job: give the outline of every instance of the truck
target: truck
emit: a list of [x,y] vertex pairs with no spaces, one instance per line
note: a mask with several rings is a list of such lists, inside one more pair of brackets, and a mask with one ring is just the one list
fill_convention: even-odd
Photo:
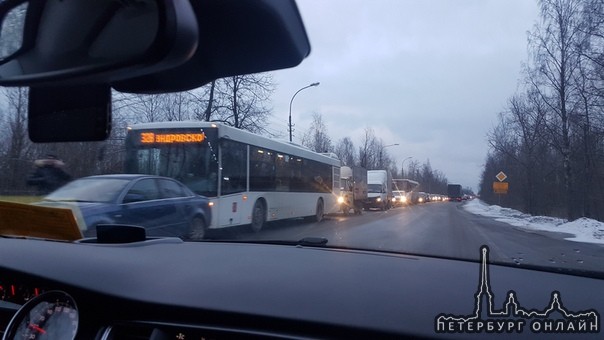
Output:
[[448,198],[449,196],[449,201],[461,201],[463,196],[462,191],[462,186],[459,184],[448,184],[447,188]]
[[347,216],[352,208],[355,214],[362,214],[363,203],[367,198],[368,193],[367,180],[367,171],[365,168],[357,166],[342,166],[340,169],[340,195],[338,198],[338,202],[340,209]]
[[391,207],[393,194],[392,191],[392,178],[390,172],[387,170],[369,170],[367,173],[368,193],[368,197],[363,203],[364,209],[378,208],[385,211]]

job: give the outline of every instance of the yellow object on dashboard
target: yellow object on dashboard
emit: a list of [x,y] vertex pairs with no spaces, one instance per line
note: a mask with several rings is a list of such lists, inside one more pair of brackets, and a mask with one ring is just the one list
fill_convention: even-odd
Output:
[[72,241],[83,238],[77,223],[75,216],[71,209],[59,208],[51,208],[11,202],[0,201],[0,235],[9,236],[18,236],[68,241]]

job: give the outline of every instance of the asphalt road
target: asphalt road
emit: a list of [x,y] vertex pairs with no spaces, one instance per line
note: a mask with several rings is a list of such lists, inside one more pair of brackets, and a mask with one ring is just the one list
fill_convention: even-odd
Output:
[[311,223],[301,219],[269,223],[261,232],[254,233],[243,227],[219,231],[214,237],[219,238],[246,240],[299,240],[306,237],[322,237],[328,240],[327,246],[333,246],[362,249],[374,249],[397,252],[479,260],[479,250],[482,245],[489,245],[490,261],[532,266],[542,266],[604,272],[604,245],[577,242],[566,240],[567,234],[530,231],[497,221],[491,218],[471,214],[461,207],[465,203],[439,202],[432,202],[419,205],[395,208],[387,211],[367,211],[360,215],[330,215],[318,223]]

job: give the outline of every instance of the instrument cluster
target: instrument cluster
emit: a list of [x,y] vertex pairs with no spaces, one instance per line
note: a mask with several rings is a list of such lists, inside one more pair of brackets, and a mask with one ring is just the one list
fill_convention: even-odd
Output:
[[22,305],[30,300],[46,291],[46,289],[39,287],[33,287],[29,285],[16,281],[6,280],[0,279],[0,301],[5,301],[17,304]]
[[74,299],[68,294],[63,291],[48,291],[32,298],[23,304],[11,320],[6,329],[3,336],[2,340],[25,339],[52,339],[71,340],[75,338],[77,333],[79,322],[79,313]]

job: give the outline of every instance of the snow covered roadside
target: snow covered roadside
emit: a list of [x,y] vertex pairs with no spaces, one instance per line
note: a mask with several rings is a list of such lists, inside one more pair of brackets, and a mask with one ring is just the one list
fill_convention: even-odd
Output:
[[466,202],[463,206],[464,209],[471,213],[484,216],[491,217],[498,221],[510,224],[514,226],[531,230],[539,230],[566,233],[576,235],[565,239],[573,241],[604,244],[604,223],[591,219],[585,218],[581,218],[571,222],[564,219],[544,216],[534,216],[523,213],[519,211],[494,205],[488,205],[477,198]]

